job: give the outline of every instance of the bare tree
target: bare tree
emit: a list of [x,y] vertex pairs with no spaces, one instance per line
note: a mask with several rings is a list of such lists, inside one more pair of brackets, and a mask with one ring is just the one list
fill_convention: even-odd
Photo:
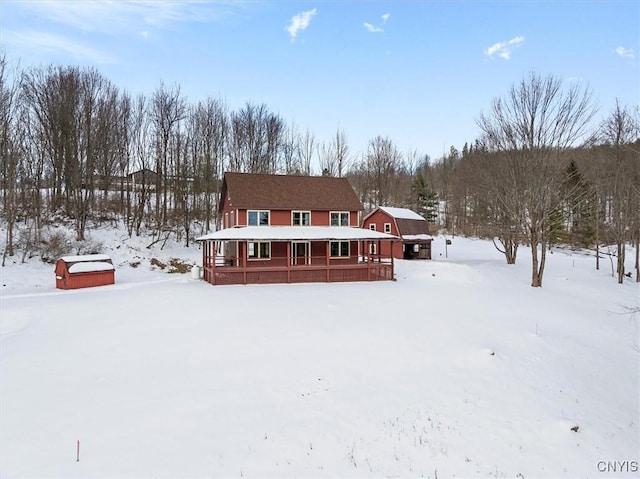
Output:
[[229,166],[231,171],[241,171],[255,173],[276,173],[280,167],[279,162],[281,149],[285,128],[283,120],[277,115],[270,112],[264,104],[258,106],[248,102],[239,112],[232,113],[230,121],[231,127],[231,139],[229,147],[229,155],[230,159]]
[[390,139],[379,136],[370,141],[366,156],[366,169],[371,181],[371,199],[370,203],[374,206],[382,206],[387,205],[391,195],[392,180],[401,164],[402,159],[402,155]]
[[532,260],[532,287],[541,287],[546,257],[546,248],[550,242],[551,215],[563,200],[558,195],[561,178],[559,156],[564,150],[584,138],[589,123],[595,112],[591,99],[591,92],[575,83],[563,90],[561,80],[551,76],[543,78],[532,72],[518,84],[513,85],[504,99],[494,99],[490,114],[481,114],[477,122],[485,137],[486,144],[491,151],[502,153],[509,158],[499,166],[508,170],[503,173],[512,178],[510,193],[519,200],[507,209],[512,221],[517,224],[531,248]]
[[304,135],[299,138],[298,151],[300,159],[300,163],[301,173],[305,175],[311,175],[312,171],[312,167],[311,166],[313,157],[316,151],[315,136],[307,129]]
[[169,90],[162,82],[152,97],[150,107],[150,118],[152,123],[156,149],[156,227],[158,234],[162,231],[167,221],[168,204],[170,200],[169,195],[169,185],[171,176],[175,176],[170,163],[172,153],[170,149],[172,136],[179,130],[181,121],[186,117],[186,100],[181,94],[180,89],[177,85]]
[[322,142],[317,150],[318,160],[321,171],[323,176],[331,176],[333,177],[337,175],[338,169],[337,158],[335,152],[335,146],[333,142],[328,143]]
[[128,184],[132,184],[132,195],[127,224],[130,237],[134,233],[139,236],[147,207],[148,207],[151,195],[151,191],[155,188],[156,178],[152,176],[151,164],[152,158],[150,132],[151,125],[147,113],[148,104],[145,95],[138,95],[133,103],[130,128],[131,141],[129,147],[133,171],[129,174]]
[[0,186],[2,190],[2,209],[7,222],[6,245],[3,253],[2,266],[4,266],[6,255],[14,256],[14,232],[18,206],[18,186],[21,151],[19,147],[18,132],[19,84],[15,77],[11,81],[7,61],[4,53],[0,53],[0,164],[2,171],[2,180]]
[[204,217],[203,232],[210,230],[212,224],[217,224],[219,187],[221,178],[224,171],[225,159],[227,152],[227,141],[229,133],[229,124],[225,105],[219,100],[208,98],[204,102],[200,102],[192,111],[190,119],[191,141],[192,160],[194,165],[194,194],[202,196],[202,209]]
[[349,147],[346,134],[343,129],[338,129],[334,138],[333,143],[333,150],[335,154],[336,158],[337,168],[337,173],[338,177],[342,177],[348,168],[349,158]]
[[606,156],[605,183],[605,190],[608,194],[609,220],[611,235],[616,244],[617,254],[617,277],[618,283],[623,284],[625,273],[625,257],[626,243],[638,237],[638,217],[640,213],[640,195],[638,194],[640,181],[640,126],[637,119],[629,109],[622,106],[617,102],[610,116],[602,123],[600,131],[605,145],[603,152]]
[[298,150],[300,142],[299,139],[299,135],[293,123],[292,123],[291,127],[284,132],[282,143],[282,151],[283,167],[285,174],[299,174],[301,170],[300,159],[300,155]]

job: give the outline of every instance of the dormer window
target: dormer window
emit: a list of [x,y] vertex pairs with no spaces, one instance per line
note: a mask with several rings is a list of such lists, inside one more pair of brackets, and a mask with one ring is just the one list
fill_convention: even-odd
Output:
[[247,225],[252,226],[268,226],[270,223],[270,212],[267,210],[248,210],[247,213]]
[[349,226],[349,212],[330,212],[330,226]]
[[292,226],[310,226],[310,211],[292,211]]

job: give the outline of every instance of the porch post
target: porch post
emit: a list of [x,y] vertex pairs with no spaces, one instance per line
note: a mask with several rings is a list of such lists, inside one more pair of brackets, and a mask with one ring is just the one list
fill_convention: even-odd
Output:
[[329,282],[330,278],[330,242],[326,240],[326,282]]
[[204,273],[204,278],[207,282],[208,281],[207,276],[207,263],[206,261],[208,240],[207,242],[206,239],[203,243],[202,254],[202,262]]
[[247,243],[248,242],[244,241],[243,242],[239,242],[240,249],[242,252],[242,256],[243,276],[243,284],[247,285],[247,258],[248,250]]
[[393,280],[394,278],[394,263],[393,246],[394,241],[392,239],[391,244],[391,252],[392,250],[391,259],[391,278],[389,279]]
[[215,268],[217,257],[217,250],[215,241],[210,241],[207,245],[207,254],[209,262],[213,259],[213,263],[210,267],[210,275],[209,282],[214,285],[216,284]]
[[290,241],[286,243],[286,256],[285,261],[286,259],[287,277],[287,283],[291,283],[291,279],[290,277],[292,257],[291,256],[291,243]]
[[366,248],[366,256],[367,260],[366,264],[367,272],[367,280],[371,282],[371,245],[374,243],[371,241],[367,241],[365,242]]

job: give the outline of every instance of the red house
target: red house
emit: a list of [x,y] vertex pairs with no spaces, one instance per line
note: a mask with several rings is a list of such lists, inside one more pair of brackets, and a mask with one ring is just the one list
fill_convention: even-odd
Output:
[[403,241],[383,244],[379,254],[390,256],[399,259],[431,259],[431,249],[432,237],[429,231],[429,225],[425,218],[409,209],[390,207],[379,207],[364,218],[362,228],[374,231],[379,231],[399,237]]
[[393,279],[393,258],[374,253],[383,250],[383,244],[391,244],[397,238],[389,234],[359,228],[359,216],[363,208],[348,180],[344,178],[236,173],[226,173],[223,180],[220,203],[222,229],[196,239],[203,244],[203,261],[204,279],[212,284],[282,283],[389,280]]

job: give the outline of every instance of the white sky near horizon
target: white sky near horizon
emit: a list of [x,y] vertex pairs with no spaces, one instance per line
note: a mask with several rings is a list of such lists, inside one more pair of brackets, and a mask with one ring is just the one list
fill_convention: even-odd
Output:
[[177,85],[192,104],[207,97],[220,98],[234,111],[246,103],[263,104],[301,132],[311,131],[319,142],[330,141],[339,128],[346,133],[352,159],[365,153],[369,141],[379,135],[391,139],[402,153],[415,152],[438,159],[453,145],[459,149],[479,136],[476,120],[482,111],[489,110],[492,99],[503,96],[530,71],[560,77],[566,84],[577,82],[593,90],[599,121],[610,113],[616,100],[633,108],[638,105],[640,90],[640,1],[425,1],[271,1],[23,1],[3,0],[0,4],[0,49],[21,68],[48,64],[94,67],[119,87],[133,94],[151,95],[161,82],[169,86]]

